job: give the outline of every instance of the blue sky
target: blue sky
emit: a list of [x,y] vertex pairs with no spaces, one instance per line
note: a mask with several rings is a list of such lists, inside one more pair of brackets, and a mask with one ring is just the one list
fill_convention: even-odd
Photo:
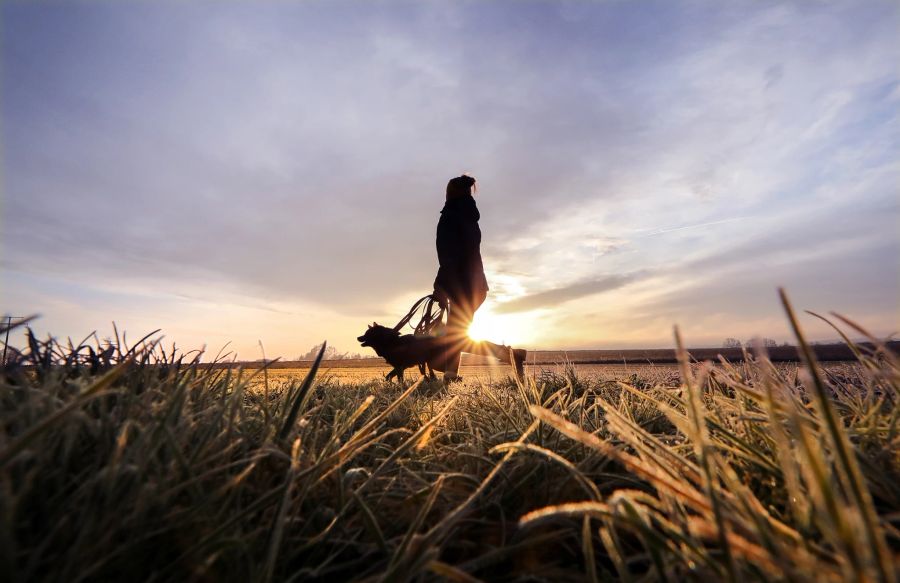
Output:
[[[466,171],[478,177],[485,261],[492,290],[484,315],[496,340],[549,348],[668,346],[676,322],[691,345],[718,345],[724,337],[788,336],[775,288],[785,285],[799,308],[846,313],[882,336],[900,329],[900,186],[900,7],[886,2],[489,2],[70,3],[4,3],[0,8],[0,130],[2,137],[2,312],[43,315],[35,328],[58,335],[109,334],[112,320],[136,337],[157,328],[184,347],[232,345],[242,358],[258,358],[261,339],[269,355],[296,356],[323,339],[351,352],[365,322],[395,322],[415,299],[429,292],[436,268],[434,230],[447,179]],[[834,336],[810,320],[811,336]]]

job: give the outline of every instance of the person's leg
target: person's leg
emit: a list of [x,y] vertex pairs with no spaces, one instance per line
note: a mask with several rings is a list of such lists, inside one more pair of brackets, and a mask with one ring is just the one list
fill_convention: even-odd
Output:
[[[514,366],[516,372],[520,379],[524,379],[524,363],[526,356],[526,351],[522,349],[513,349],[512,347],[498,344],[485,340],[477,341],[471,340],[466,336],[468,341],[463,350],[468,353],[495,357],[505,364],[510,364]],[[467,326],[470,325],[476,311],[486,299],[486,294],[472,300]]]
[[473,311],[466,298],[451,298],[446,329],[447,347],[447,355],[444,373],[444,380],[457,380],[460,362],[461,352],[469,352],[471,348],[471,342],[468,337],[468,328],[472,321]]
[[522,349],[515,349],[511,347],[494,343],[486,340],[470,342],[467,352],[480,355],[496,357],[503,363],[513,365],[519,378],[524,378],[524,363],[526,356],[526,351]]
[[445,379],[452,380],[457,379],[461,352],[479,355],[496,357],[503,363],[513,365],[519,378],[524,378],[524,363],[526,355],[526,351],[484,340],[476,342],[468,337],[468,329],[472,322],[475,313],[485,299],[483,297],[470,299],[464,298],[451,298],[447,329],[448,344],[450,348],[445,373]]
[[502,362],[506,364],[511,364],[510,351],[511,347],[484,340],[479,341],[472,341],[471,349],[471,353],[486,356],[498,358]]

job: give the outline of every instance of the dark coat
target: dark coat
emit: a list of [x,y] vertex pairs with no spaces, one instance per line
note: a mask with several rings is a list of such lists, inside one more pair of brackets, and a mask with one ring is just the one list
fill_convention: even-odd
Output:
[[488,287],[480,251],[481,233],[478,223],[480,216],[475,200],[470,194],[448,200],[442,209],[437,228],[436,241],[437,252],[440,266],[434,284],[435,289],[443,289],[453,302],[466,302],[477,307],[483,302],[487,294]]

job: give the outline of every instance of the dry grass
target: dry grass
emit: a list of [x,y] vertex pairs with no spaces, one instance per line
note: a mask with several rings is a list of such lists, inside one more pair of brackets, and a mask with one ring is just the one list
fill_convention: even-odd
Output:
[[900,366],[892,353],[877,346],[859,350],[857,365],[823,369],[811,358],[800,368],[774,365],[763,355],[739,365],[691,363],[683,353],[679,371],[652,376],[635,372],[616,380],[583,376],[571,367],[532,376],[522,385],[510,379],[444,388],[440,384],[387,385],[379,381],[346,383],[311,372],[304,378],[271,378],[233,368],[209,369],[147,341],[108,352],[35,340],[23,355],[32,368],[9,367],[0,379],[0,571],[8,580],[261,580],[500,580],[853,580],[896,581],[900,543]]
[[[529,382],[564,382],[565,377],[573,375],[580,379],[599,382],[619,381],[640,385],[677,385],[680,381],[679,364],[592,364],[570,363],[558,364],[548,363],[524,366]],[[335,382],[345,384],[370,382],[383,379],[393,368],[379,361],[363,366],[344,367],[334,362],[323,361],[317,375],[317,382]],[[497,363],[489,365],[462,365],[459,372],[463,379],[463,383],[475,389],[508,379],[511,373],[509,365]],[[272,388],[301,380],[309,373],[310,366],[269,369],[267,375],[257,375],[254,386],[262,387],[267,379]],[[831,374],[847,377],[859,374],[859,365],[855,362],[821,362],[820,366]],[[772,363],[783,374],[794,374],[800,365],[796,363]],[[406,371],[405,380],[416,381],[420,375],[414,367]]]

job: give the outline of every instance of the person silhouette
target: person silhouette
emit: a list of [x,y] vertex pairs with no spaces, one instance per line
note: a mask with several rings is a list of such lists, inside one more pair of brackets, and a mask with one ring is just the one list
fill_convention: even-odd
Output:
[[439,267],[433,286],[433,295],[441,306],[448,310],[448,319],[446,328],[447,348],[444,383],[461,380],[458,371],[462,352],[494,356],[507,364],[514,363],[517,375],[523,380],[526,351],[484,341],[473,341],[468,336],[468,329],[478,308],[484,303],[489,290],[480,250],[481,232],[479,225],[480,215],[474,196],[477,191],[476,179],[466,174],[450,179],[446,188],[446,200],[437,226],[436,243]]

